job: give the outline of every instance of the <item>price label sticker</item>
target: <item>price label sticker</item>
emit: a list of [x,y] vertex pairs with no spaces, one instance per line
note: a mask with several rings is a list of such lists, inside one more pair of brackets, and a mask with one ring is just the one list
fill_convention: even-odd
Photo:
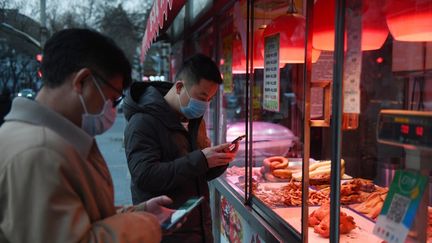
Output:
[[373,230],[374,234],[390,243],[402,243],[404,242],[413,223],[419,205],[422,199],[428,178],[417,172],[409,171],[405,171],[397,170],[380,214]]
[[279,65],[280,36],[277,34],[272,36],[265,38],[264,61],[264,66],[263,97],[263,109],[270,111],[280,112],[280,96],[279,98],[280,90]]
[[362,0],[355,0],[353,1],[349,1],[350,5],[347,10],[346,19],[348,28],[347,29],[347,40],[346,42],[347,48],[345,56],[343,83],[343,113],[351,113],[360,114],[360,87],[362,63],[362,53],[361,49],[362,41]]

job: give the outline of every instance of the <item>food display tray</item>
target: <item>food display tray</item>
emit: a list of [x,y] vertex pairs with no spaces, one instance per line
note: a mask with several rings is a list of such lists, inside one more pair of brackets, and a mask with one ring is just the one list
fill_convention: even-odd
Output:
[[[342,211],[348,215],[353,217],[357,227],[348,234],[341,234],[340,239],[340,243],[353,243],[357,242],[366,243],[381,243],[383,240],[372,234],[373,226],[374,228],[375,223],[371,220],[346,207],[341,207]],[[275,213],[286,221],[298,231],[300,232],[301,228],[301,207],[290,207],[286,208],[274,208]],[[314,232],[313,227],[308,227],[308,232],[309,242],[329,242],[329,238],[325,238]],[[309,215],[313,211],[319,208],[319,206],[310,206],[309,209]]]

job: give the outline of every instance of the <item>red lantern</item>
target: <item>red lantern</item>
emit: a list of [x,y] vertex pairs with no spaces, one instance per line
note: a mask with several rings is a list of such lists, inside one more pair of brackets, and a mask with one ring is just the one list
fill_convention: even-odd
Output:
[[261,27],[254,31],[254,41],[253,60],[253,65],[254,69],[259,69],[257,68],[263,69],[264,67],[264,59],[263,55],[264,51],[264,41],[263,34],[265,29],[262,27]]
[[[233,57],[232,72],[235,74],[242,74],[246,73],[246,61],[245,48],[243,48],[243,44],[241,38],[236,36],[233,40]],[[253,69],[264,69],[263,49],[264,51],[263,35],[264,29],[259,27],[254,33],[254,38],[253,61]]]
[[[305,45],[305,28],[306,22],[304,17],[295,13],[287,13],[276,18],[267,26],[264,32],[264,37],[271,36],[275,34],[280,34],[280,50],[279,55],[281,64],[286,63],[304,63]],[[314,49],[312,52],[312,62],[315,62],[319,59],[320,51]]]
[[397,41],[425,42],[432,41],[432,0],[390,0],[387,5],[386,12],[386,21],[391,34]]
[[[233,40],[233,50],[232,73],[235,74],[242,74],[246,73],[246,58],[245,51],[241,38],[236,36]],[[264,51],[264,36],[265,26],[257,29],[254,33],[254,37],[253,60],[253,69],[264,69],[264,57],[263,59]],[[280,65],[281,69],[284,65],[281,61]]]
[[[385,21],[384,13],[381,10],[382,1],[376,0],[362,0],[362,25],[361,36],[362,34],[361,49],[362,51],[380,49],[386,39],[388,34],[388,30]],[[313,34],[313,47],[320,50],[334,51],[335,24],[335,0],[316,0],[314,7]],[[345,50],[346,48],[346,32],[345,30]],[[403,2],[404,0],[398,0]]]
[[243,47],[242,42],[239,36],[236,36],[233,40],[232,66],[232,73],[235,74],[242,74],[246,73],[246,60],[245,51]]

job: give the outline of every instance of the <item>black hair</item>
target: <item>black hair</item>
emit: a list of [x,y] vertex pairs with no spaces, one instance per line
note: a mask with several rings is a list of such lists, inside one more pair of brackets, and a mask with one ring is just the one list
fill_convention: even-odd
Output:
[[53,88],[57,87],[63,84],[68,76],[78,71],[83,68],[88,68],[97,72],[105,78],[108,79],[120,74],[123,78],[123,89],[127,88],[131,82],[131,66],[124,53],[115,43],[112,39],[93,30],[85,29],[72,28],[59,31],[52,36],[46,43],[44,47],[41,69],[44,85]]
[[176,76],[176,80],[184,80],[187,86],[191,86],[195,84],[198,84],[201,79],[205,79],[214,82],[218,84],[222,84],[223,80],[222,80],[220,72],[216,63],[209,57],[205,55],[201,54],[195,54],[184,62],[181,68]]

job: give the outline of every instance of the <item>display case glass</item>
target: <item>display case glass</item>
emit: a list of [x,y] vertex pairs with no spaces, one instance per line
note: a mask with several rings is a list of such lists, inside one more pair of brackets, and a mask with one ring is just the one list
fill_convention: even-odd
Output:
[[[246,79],[246,44],[245,40],[247,33],[246,28],[241,28],[235,23],[240,21],[242,25],[246,23],[247,19],[246,12],[241,12],[239,3],[235,4],[226,11],[225,11],[218,24],[219,32],[218,38],[219,40],[218,53],[220,69],[224,82],[220,89],[220,112],[218,117],[219,131],[217,139],[220,143],[231,142],[239,136],[246,134],[245,130],[247,119],[247,114],[246,112],[248,103],[246,97],[247,90]],[[231,162],[227,171],[224,177],[235,190],[238,196],[244,200],[245,196],[244,190],[245,184],[245,139],[241,139],[240,146],[236,158]],[[237,178],[231,182],[230,178]]]
[[[414,151],[428,154],[413,142],[419,141],[430,144],[429,124],[410,123],[414,118],[403,118],[403,114],[410,116],[412,110],[429,117],[432,109],[432,29],[432,0],[395,1],[349,0],[338,6],[339,1],[320,0],[312,1],[237,1],[220,24],[218,54],[225,85],[221,89],[221,109],[219,118],[221,142],[230,141],[243,134],[248,138],[242,140],[235,160],[228,169],[224,179],[242,198],[279,232],[287,229],[310,242],[328,242],[332,236],[330,228],[330,208],[340,208],[335,216],[340,224],[338,239],[342,242],[383,242],[373,231],[387,196],[390,185],[397,170],[408,170],[418,172],[429,179],[429,170],[412,166],[417,160],[407,155]],[[392,119],[392,133],[378,123],[380,115],[389,109],[397,111],[402,120]],[[385,133],[390,139],[408,143],[411,147],[394,145],[378,140],[379,133]],[[429,231],[424,228],[415,228],[407,235],[417,238]],[[307,207],[309,227],[302,227],[304,207]],[[302,201],[303,183],[307,184],[308,192],[307,203]],[[304,183],[302,170],[308,164],[308,179]],[[425,202],[429,202],[427,186]],[[336,17],[336,13],[342,13],[341,17]],[[332,198],[338,199],[329,204]]]

